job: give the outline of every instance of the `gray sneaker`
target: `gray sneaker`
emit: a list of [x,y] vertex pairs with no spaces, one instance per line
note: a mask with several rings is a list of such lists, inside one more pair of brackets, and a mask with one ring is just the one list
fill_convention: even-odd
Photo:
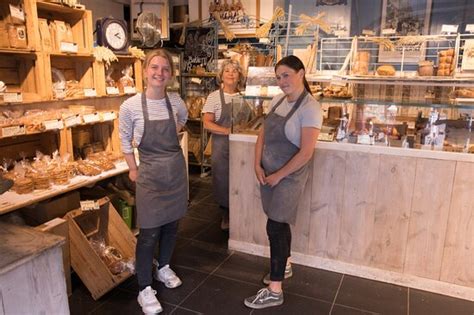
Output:
[[[287,264],[285,268],[284,279],[288,279],[288,278],[292,277],[293,273],[292,272],[292,268],[291,264]],[[271,280],[270,279],[270,273],[269,273],[265,275],[262,281],[266,285],[270,284]]]
[[269,307],[278,306],[283,304],[284,300],[283,296],[283,292],[277,293],[272,292],[269,288],[263,288],[258,291],[256,295],[249,297],[244,300],[244,303],[247,307],[255,309],[261,309]]

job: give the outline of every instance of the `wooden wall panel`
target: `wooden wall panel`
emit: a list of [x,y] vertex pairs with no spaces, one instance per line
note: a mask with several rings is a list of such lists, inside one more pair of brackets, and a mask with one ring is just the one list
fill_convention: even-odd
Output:
[[440,278],[441,265],[449,211],[456,162],[430,159],[418,159],[416,169],[415,182],[407,245],[407,249],[404,267],[404,273],[410,274],[437,280]]
[[263,211],[261,203],[259,184],[256,179],[254,171],[254,157],[255,143],[241,142],[230,141],[230,167],[231,171],[230,180],[230,239],[261,245],[268,245],[268,241],[266,233],[266,216]]
[[340,234],[340,224],[343,204],[344,192],[345,168],[346,152],[327,150],[320,150],[316,149],[313,168],[313,178],[311,202],[310,230],[308,254],[316,256],[334,259],[337,258]]
[[373,233],[369,256],[370,256],[370,266],[376,267],[387,270],[402,272],[404,260],[413,192],[415,178],[416,162],[416,158],[404,157],[399,157],[387,155],[380,155],[380,164],[377,182],[377,190]]
[[474,163],[458,162],[456,168],[447,230],[441,274],[441,280],[465,286],[474,287]]
[[342,211],[339,249],[338,254],[338,259],[343,261],[365,265],[369,264],[370,258],[368,254],[374,231],[375,206],[377,189],[377,180],[379,165],[379,155],[356,152],[347,152],[346,167],[344,189],[344,198]]

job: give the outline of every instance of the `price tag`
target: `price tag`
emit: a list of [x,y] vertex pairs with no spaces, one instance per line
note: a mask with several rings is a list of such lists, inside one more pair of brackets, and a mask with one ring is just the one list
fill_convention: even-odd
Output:
[[83,115],[84,124],[85,123],[91,123],[98,122],[100,121],[100,117],[98,113],[92,113],[94,114],[89,114]]
[[9,137],[26,134],[26,130],[24,126],[25,125],[19,125],[15,126],[3,127],[1,130],[1,136],[4,137]]
[[22,102],[23,100],[22,95],[21,93],[13,92],[8,92],[3,94],[3,98],[5,103],[11,103]]
[[390,29],[383,29],[382,31],[382,35],[396,35],[396,29],[388,28]]
[[85,201],[80,201],[80,206],[82,211],[100,210],[99,202],[98,201],[90,200],[83,200]]
[[124,93],[127,94],[136,94],[136,88],[131,86],[125,86],[124,89]]
[[106,87],[106,93],[109,95],[118,95],[119,93],[119,89],[116,87]]
[[65,118],[64,122],[66,127],[72,127],[78,125],[82,123],[81,117],[78,113],[77,115],[70,116],[66,118]]
[[274,96],[279,94],[283,92],[282,91],[279,86],[268,86],[267,95],[270,96]]
[[331,80],[331,85],[340,86],[346,86],[347,82],[348,81],[342,80]]
[[443,24],[442,26],[441,33],[449,34],[452,33],[457,33],[458,29],[458,25],[453,25]]
[[117,116],[115,112],[113,111],[109,111],[111,112],[106,112],[102,113],[103,122],[104,121],[112,121],[117,118]]
[[371,36],[375,36],[375,32],[373,30],[365,29],[362,31],[362,35]]
[[25,15],[22,9],[11,4],[9,6],[11,16],[24,22],[25,20]]
[[335,36],[339,37],[343,37],[347,36],[347,31],[345,30],[335,30],[334,33]]
[[60,44],[60,51],[62,52],[77,53],[78,51],[78,46],[76,43],[62,42]]
[[263,37],[265,38],[260,38],[259,41],[259,43],[265,44],[269,44],[270,42],[269,38],[267,37]]
[[97,93],[95,89],[93,88],[85,88],[84,91],[84,95],[87,97],[96,97],[97,95]]
[[466,33],[474,33],[474,24],[467,24],[465,30]]
[[194,77],[193,79],[192,77],[190,81],[193,83],[199,84],[200,85],[202,81],[200,78],[198,78]]
[[250,96],[258,96],[260,95],[261,87],[260,85],[247,85],[245,91],[245,95]]
[[62,120],[60,119],[53,119],[55,120],[51,120],[43,121],[43,124],[46,130],[51,130],[62,129],[64,128],[64,124]]

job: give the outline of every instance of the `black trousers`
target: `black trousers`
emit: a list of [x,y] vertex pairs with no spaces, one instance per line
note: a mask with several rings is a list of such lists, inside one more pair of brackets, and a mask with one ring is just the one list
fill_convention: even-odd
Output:
[[282,281],[284,278],[285,269],[287,260],[290,256],[291,250],[291,231],[290,227],[288,223],[282,223],[269,219],[267,221],[266,229],[270,244],[270,260],[271,264],[270,273],[270,280],[275,281]]
[[152,284],[152,267],[154,254],[156,246],[159,242],[159,253],[158,258],[159,268],[169,264],[175,245],[177,236],[178,224],[178,220],[177,220],[159,227],[147,229],[141,229],[138,237],[136,249],[136,271],[139,289],[141,291]]

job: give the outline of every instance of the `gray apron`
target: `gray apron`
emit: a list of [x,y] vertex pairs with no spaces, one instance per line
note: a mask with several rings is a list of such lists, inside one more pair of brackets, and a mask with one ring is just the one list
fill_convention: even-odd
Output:
[[[262,203],[264,211],[269,218],[277,222],[294,224],[296,222],[297,208],[309,175],[309,162],[299,169],[282,179],[276,186],[272,187],[265,185],[260,185]],[[285,117],[277,115],[275,111],[282,102],[286,96],[281,99],[272,109],[265,119],[264,124],[264,140],[262,158],[262,166],[267,177],[280,169],[292,159],[297,154],[300,149],[295,145],[289,141],[285,134],[285,125],[299,107],[307,94],[306,89],[299,97],[291,110]]]
[[[216,201],[221,207],[229,208],[229,135],[212,134],[212,147],[211,162],[212,170],[213,190],[213,194]],[[222,109],[220,117],[215,123],[223,127],[230,128],[231,126],[231,114],[232,108],[230,103],[225,103],[224,91],[220,88],[220,96]]]
[[142,92],[142,107],[144,118],[144,132],[138,148],[140,161],[136,189],[137,220],[140,228],[151,228],[158,227],[179,219],[184,216],[187,209],[187,196],[188,186],[185,161],[178,139],[174,117],[168,95],[165,95],[167,109],[169,114],[169,120],[150,120],[149,118],[145,92]]

